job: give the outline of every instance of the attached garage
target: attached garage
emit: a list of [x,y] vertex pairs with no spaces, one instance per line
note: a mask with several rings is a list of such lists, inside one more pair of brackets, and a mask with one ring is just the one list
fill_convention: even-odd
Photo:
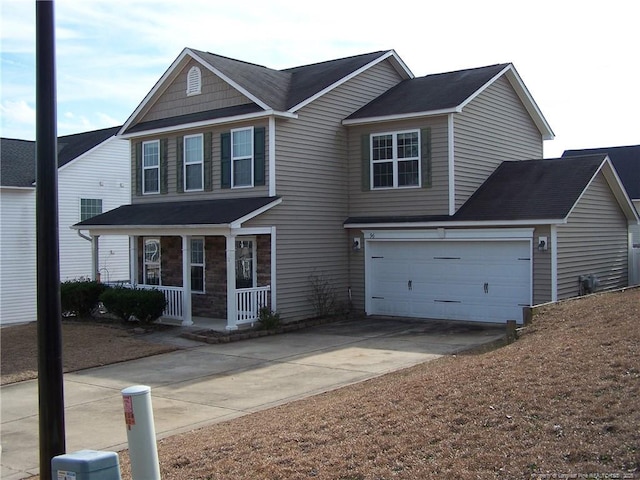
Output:
[[365,279],[366,313],[370,315],[381,315],[493,322],[522,321],[522,307],[532,304],[532,230],[477,232],[438,229],[438,231],[412,232],[371,231],[365,233]]

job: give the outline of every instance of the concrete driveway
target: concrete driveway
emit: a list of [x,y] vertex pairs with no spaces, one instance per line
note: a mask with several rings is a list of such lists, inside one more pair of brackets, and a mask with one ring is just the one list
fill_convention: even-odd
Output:
[[[66,444],[68,453],[83,449],[116,451],[127,448],[121,390],[132,385],[150,385],[157,437],[161,438],[258,411],[344,386],[503,338],[505,334],[505,326],[387,318],[369,318],[364,320],[342,321],[284,334],[225,344],[211,345],[177,338],[175,333],[155,340],[174,343],[182,348],[174,352],[122,363],[64,374]],[[5,480],[23,479],[38,472],[38,429],[37,384],[35,380],[4,386],[0,388],[2,457],[0,477]]]

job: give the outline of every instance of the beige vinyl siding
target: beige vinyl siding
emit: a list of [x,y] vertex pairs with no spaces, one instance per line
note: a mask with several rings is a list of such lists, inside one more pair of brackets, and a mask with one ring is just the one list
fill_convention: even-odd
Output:
[[455,197],[455,207],[456,211],[465,202],[496,168],[503,161],[542,158],[543,152],[543,143],[541,134],[535,125],[507,79],[503,75],[464,108],[462,112],[454,115]]
[[591,184],[570,215],[567,224],[558,227],[558,300],[578,295],[579,291],[578,279],[580,275],[596,274],[600,283],[600,290],[619,288],[627,285],[628,277],[628,230],[627,221],[620,208],[603,175],[599,173]]
[[0,324],[4,325],[14,323],[31,322],[36,320],[36,216],[35,205],[36,199],[35,188],[23,189],[0,188]]
[[310,275],[322,276],[328,281],[341,305],[347,305],[348,267],[351,245],[343,224],[348,212],[347,207],[348,197],[347,132],[341,120],[401,80],[389,62],[384,61],[366,71],[301,109],[297,120],[277,120],[276,150],[277,160],[277,194],[283,197],[283,203],[250,222],[246,226],[277,225],[277,292],[278,310],[286,322],[315,315],[308,298],[313,294],[309,280]]
[[[536,305],[552,301],[551,270],[552,248],[551,243],[551,231],[550,226],[537,226],[534,231],[532,251],[533,251],[533,304]],[[537,247],[540,236],[547,236],[547,251],[539,251]]]
[[[251,103],[251,100],[197,62],[191,59],[179,72],[176,77],[136,123],[162,119],[182,115]],[[191,66],[198,66],[201,71],[201,94],[188,96],[186,92],[187,84],[187,75]]]
[[365,243],[363,234],[361,230],[353,229],[347,230],[348,240],[348,245],[351,246],[354,237],[359,237],[361,249],[357,251],[350,250],[349,255],[349,287],[351,287],[351,293],[352,297],[350,307],[353,312],[364,312],[365,308],[365,270]]
[[[178,134],[173,133],[160,137],[148,137],[135,139],[131,142],[133,190],[133,203],[149,203],[192,200],[199,200],[264,196],[268,196],[269,174],[269,153],[268,123],[265,119],[252,122],[245,122],[222,125],[203,129],[183,131]],[[233,129],[251,127],[265,127],[265,185],[248,188],[221,188],[221,150],[220,135]],[[212,133],[212,191],[178,192],[177,178],[177,136],[191,135],[208,132]],[[135,154],[135,143],[160,139],[166,137],[168,150],[167,157],[168,162],[167,173],[167,194],[136,195],[136,181],[141,172],[137,172]]]
[[[448,176],[447,117],[437,117],[409,120],[365,126],[351,127],[349,131],[349,216],[396,215],[439,215],[448,213]],[[432,183],[430,187],[368,190],[362,191],[362,180],[361,139],[364,134],[388,133],[406,130],[421,129],[431,127],[432,157]]]

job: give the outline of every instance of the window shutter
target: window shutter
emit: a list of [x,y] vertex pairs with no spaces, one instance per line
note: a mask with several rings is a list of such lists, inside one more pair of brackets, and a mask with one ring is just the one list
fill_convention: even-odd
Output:
[[184,183],[183,174],[184,170],[183,147],[184,141],[182,136],[178,136],[176,139],[176,188],[178,193],[184,193]]
[[362,174],[361,181],[362,191],[367,191],[371,189],[370,182],[371,165],[370,162],[370,138],[369,134],[363,134],[361,137],[361,170],[362,168],[361,176]]
[[231,132],[221,133],[221,188],[231,188]]
[[205,191],[213,191],[212,176],[212,132],[208,132],[204,134],[203,138],[204,146],[203,144],[204,178],[204,187]]
[[421,160],[422,182],[422,188],[430,188],[432,185],[432,162],[431,155],[432,157],[431,146],[431,127],[421,129]]
[[136,188],[135,192],[138,197],[142,194],[142,179],[143,175],[142,166],[142,142],[136,142],[135,145],[135,170]]
[[160,140],[160,194],[168,194],[168,138],[164,138]]
[[254,185],[258,186],[261,185],[265,185],[265,127],[254,128]]

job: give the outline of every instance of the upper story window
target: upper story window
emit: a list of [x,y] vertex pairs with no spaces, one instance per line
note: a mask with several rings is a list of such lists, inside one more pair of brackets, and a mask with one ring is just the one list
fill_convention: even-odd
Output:
[[203,134],[187,136],[184,137],[184,191],[199,191],[203,190],[204,178],[203,159],[204,161],[203,148]]
[[154,194],[160,192],[160,144],[159,140],[143,142],[142,147],[142,194]]
[[231,168],[232,188],[245,187],[253,187],[254,167],[254,148],[253,139],[254,141],[253,127],[231,130]]
[[80,221],[86,220],[102,213],[102,199],[94,199],[80,198]]
[[417,130],[371,135],[371,184],[373,189],[415,187],[420,187],[420,132]]
[[187,75],[187,87],[186,92],[187,96],[196,95],[201,93],[201,69],[193,65],[190,69]]

